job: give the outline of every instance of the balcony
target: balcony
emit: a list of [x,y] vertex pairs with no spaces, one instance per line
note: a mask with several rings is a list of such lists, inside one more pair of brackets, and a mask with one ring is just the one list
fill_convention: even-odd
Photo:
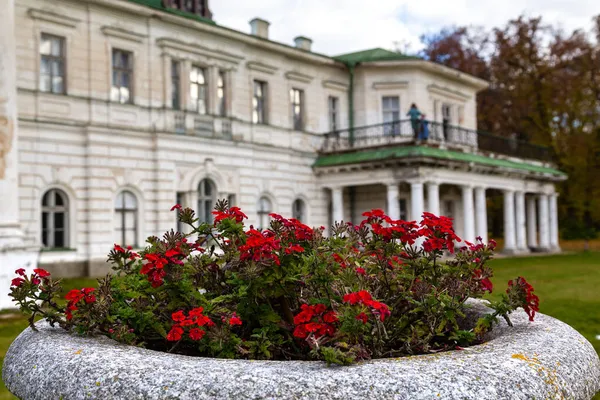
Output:
[[400,120],[391,122],[336,131],[325,134],[320,153],[325,154],[348,152],[365,149],[394,146],[410,146],[418,143],[424,145],[440,147],[468,152],[480,152],[501,154],[506,156],[550,162],[552,158],[549,148],[514,139],[497,136],[482,132],[432,121],[428,121],[429,135],[426,141],[418,141],[415,136],[412,125],[410,120]]

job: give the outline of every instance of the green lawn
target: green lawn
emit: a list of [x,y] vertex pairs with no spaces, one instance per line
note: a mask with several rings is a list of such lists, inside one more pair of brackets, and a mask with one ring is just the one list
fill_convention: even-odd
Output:
[[[600,284],[600,252],[591,252],[561,255],[512,258],[502,258],[491,261],[495,272],[494,282],[497,294],[502,293],[506,287],[508,280],[521,276],[525,277],[535,288],[541,302],[539,311],[557,318],[571,325],[585,336],[600,354],[600,340],[596,339],[596,335],[600,335]],[[19,332],[27,325],[25,319],[21,317],[5,313],[0,315],[0,364],[10,343]],[[73,279],[64,281],[65,292],[74,287],[92,286],[92,281],[84,279]],[[15,399],[6,390],[4,386],[0,381],[0,400]],[[598,394],[594,399],[600,400]]]

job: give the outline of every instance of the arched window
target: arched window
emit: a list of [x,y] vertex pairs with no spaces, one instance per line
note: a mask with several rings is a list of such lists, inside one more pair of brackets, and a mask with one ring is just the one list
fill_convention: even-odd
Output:
[[264,196],[259,199],[258,206],[258,229],[264,229],[269,226],[270,220],[269,214],[272,213],[272,206],[271,201],[266,197]]
[[68,235],[68,199],[65,193],[58,189],[50,189],[44,195],[42,199],[42,242],[44,247],[49,248],[66,248],[69,246]]
[[306,207],[304,201],[300,199],[296,199],[293,203],[292,208],[292,217],[297,220],[301,222],[305,222],[306,216]]
[[213,218],[212,211],[216,203],[216,197],[217,193],[216,186],[210,179],[204,179],[199,183],[198,190],[198,215],[200,222],[212,222]]
[[131,191],[122,191],[117,196],[115,200],[115,226],[116,240],[120,245],[137,247],[138,219],[138,202],[136,197]]

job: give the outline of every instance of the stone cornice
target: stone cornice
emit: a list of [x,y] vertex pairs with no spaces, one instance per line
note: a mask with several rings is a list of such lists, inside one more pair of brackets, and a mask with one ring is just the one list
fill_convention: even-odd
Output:
[[140,43],[148,36],[146,35],[127,30],[122,28],[116,27],[106,26],[102,26],[101,29],[104,35],[118,38]]
[[344,83],[331,80],[325,80],[321,83],[324,88],[336,90],[341,91],[347,91],[349,86],[347,83]]
[[389,82],[374,82],[373,84],[373,88],[377,90],[381,90],[404,89],[408,88],[410,82],[406,81],[391,81]]
[[310,83],[313,79],[313,77],[299,72],[291,71],[289,71],[284,74],[287,79],[301,82],[306,83]]
[[157,45],[163,49],[180,51],[191,54],[203,55],[210,58],[217,59],[233,64],[237,64],[244,59],[244,57],[218,49],[209,48],[195,43],[188,43],[174,39],[163,37],[156,40]]
[[277,67],[271,66],[260,62],[254,61],[248,61],[246,65],[247,65],[247,68],[253,70],[269,74],[274,74],[278,69]]
[[63,15],[44,10],[30,8],[28,11],[28,15],[33,19],[35,19],[47,22],[64,26],[71,28],[75,28],[81,20]]
[[442,96],[455,99],[463,102],[468,100],[472,97],[470,95],[460,92],[460,91],[440,86],[436,84],[431,84],[427,86],[428,91]]

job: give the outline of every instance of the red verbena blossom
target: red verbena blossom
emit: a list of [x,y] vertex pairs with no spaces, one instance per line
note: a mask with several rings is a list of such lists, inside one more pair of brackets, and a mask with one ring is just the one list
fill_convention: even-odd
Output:
[[191,328],[189,334],[190,339],[194,340],[195,341],[201,340],[204,335],[205,335],[206,331],[202,330],[198,328]]
[[232,316],[229,320],[229,325],[232,326],[238,325],[242,325],[242,320],[237,316],[235,312],[234,312]]
[[181,210],[182,208],[183,207],[179,204],[177,204],[173,206],[170,210],[171,211],[177,210]]
[[242,212],[239,207],[231,207],[221,211],[212,211],[212,213],[215,217],[214,218],[214,224],[216,225],[226,218],[230,218],[234,219],[238,223],[244,222],[243,220],[248,218],[246,214]]
[[285,249],[285,253],[288,254],[297,253],[301,253],[305,251],[305,250],[302,246],[293,244],[291,245]]
[[368,320],[368,319],[367,315],[363,312],[362,312],[354,318],[361,321],[364,324],[366,324]]
[[167,341],[176,341],[180,340],[184,332],[184,327],[196,325],[189,330],[189,338],[195,341],[202,339],[206,331],[198,328],[206,326],[210,327],[215,325],[213,321],[207,316],[203,314],[203,307],[198,307],[189,311],[187,316],[184,311],[180,310],[172,313],[171,318],[176,323],[171,329],[167,336]]
[[442,250],[447,249],[450,253],[454,253],[454,242],[460,242],[461,240],[454,231],[452,219],[444,216],[436,216],[428,212],[424,212],[422,222],[420,223],[421,227],[418,231],[419,235],[426,238],[423,244],[423,251],[430,252],[436,250]]
[[168,341],[177,341],[181,339],[183,332],[184,334],[184,330],[181,326],[177,325],[174,325],[168,333],[166,337]]
[[522,302],[522,306],[524,310],[528,315],[530,321],[534,321],[535,312],[539,312],[539,299],[537,295],[533,294],[534,289],[523,277],[519,277],[514,281],[512,280],[508,282],[508,287],[507,292],[510,297],[513,287],[517,287],[517,292],[518,300]]
[[481,269],[476,269],[473,271],[474,275],[474,279],[479,282],[480,287],[483,291],[487,291],[491,293],[493,289],[493,285],[488,276],[484,277]]
[[141,267],[140,273],[148,276],[148,280],[154,288],[161,286],[163,283],[163,279],[166,274],[164,267],[169,263],[169,259],[159,254],[149,253],[144,256],[144,258],[147,262]]
[[357,274],[362,275],[366,275],[366,270],[363,268],[359,267],[358,266],[355,270]]
[[372,299],[372,297],[370,293],[364,290],[360,290],[362,291],[347,294],[343,296],[343,301],[351,305],[362,304],[366,306],[371,308],[373,314],[378,315],[381,321],[384,321],[386,317],[390,316],[391,314],[387,305],[378,301]]
[[272,213],[268,215],[275,221],[278,221],[284,227],[284,231],[281,234],[282,238],[289,240],[302,241],[306,241],[312,239],[313,235],[313,229],[306,225],[302,223],[298,220],[293,218],[287,219],[278,214]]
[[276,265],[280,265],[280,260],[275,252],[281,249],[280,240],[275,237],[273,232],[269,231],[261,232],[255,229],[251,229],[246,232],[246,243],[238,248],[241,252],[240,259],[242,261],[250,260],[255,261],[265,261],[272,260]]
[[95,290],[95,288],[84,288],[80,289],[73,289],[65,295],[65,299],[69,301],[68,302],[66,308],[65,313],[67,320],[72,320],[72,312],[78,309],[77,305],[82,299],[86,304],[90,304],[96,301],[96,298],[94,294],[92,294]]
[[19,287],[26,281],[23,278],[19,277],[12,279],[11,286]]
[[15,273],[21,276],[25,276],[25,272],[26,272],[24,268],[20,268],[16,270]]
[[335,327],[331,325],[339,321],[334,311],[327,311],[327,307],[323,304],[312,305],[304,304],[301,307],[301,312],[294,317],[294,323],[296,326],[293,334],[296,338],[305,339],[311,334],[317,339],[326,335],[333,336],[335,332]]

